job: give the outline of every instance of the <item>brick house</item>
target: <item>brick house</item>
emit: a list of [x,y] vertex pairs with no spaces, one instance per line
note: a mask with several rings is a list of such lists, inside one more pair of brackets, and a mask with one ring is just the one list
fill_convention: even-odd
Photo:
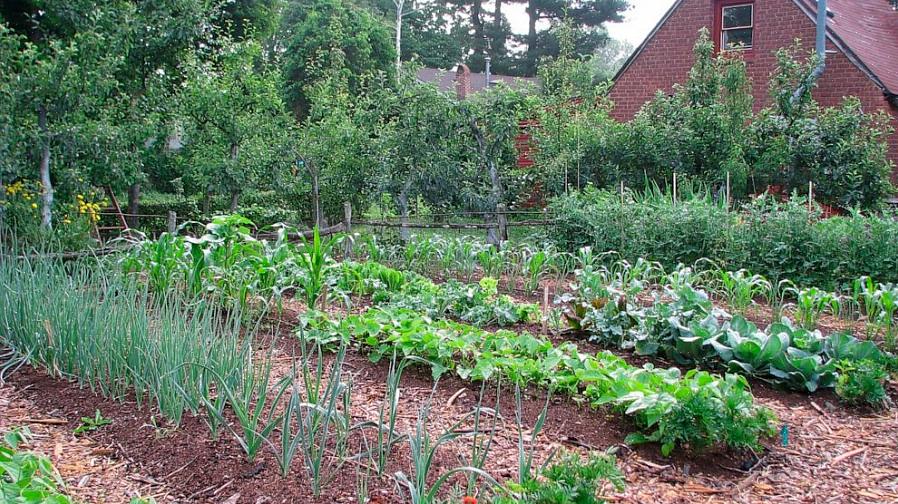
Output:
[[[800,38],[806,48],[813,48],[816,34],[816,0],[677,0],[646,39],[635,51],[616,75],[610,95],[615,104],[612,115],[620,121],[630,120],[646,101],[650,100],[657,90],[670,91],[675,83],[685,81],[693,62],[692,48],[700,29],[708,28],[718,50],[739,50],[744,57],[753,86],[756,110],[769,104],[768,79],[776,66],[775,52]],[[867,111],[882,109],[891,116],[891,124],[896,130],[889,139],[889,157],[898,168],[898,9],[896,0],[828,0],[827,56],[826,68],[813,95],[824,106],[837,105],[845,96],[857,96]],[[898,169],[892,178],[898,183]]]

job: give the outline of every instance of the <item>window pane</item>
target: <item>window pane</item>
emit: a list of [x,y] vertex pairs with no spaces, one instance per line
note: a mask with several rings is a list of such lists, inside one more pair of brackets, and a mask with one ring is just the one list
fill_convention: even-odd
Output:
[[728,30],[723,32],[723,46],[726,50],[737,49],[746,49],[752,47],[752,28],[746,28],[744,29],[738,29]]
[[723,28],[748,27],[752,26],[753,5],[744,5],[743,6],[723,7]]

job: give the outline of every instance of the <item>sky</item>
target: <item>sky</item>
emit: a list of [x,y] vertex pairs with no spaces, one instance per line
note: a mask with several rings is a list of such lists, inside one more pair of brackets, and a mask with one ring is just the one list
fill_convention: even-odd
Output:
[[[641,43],[676,0],[630,0],[631,7],[625,14],[625,20],[621,23],[608,24],[607,27],[610,34],[613,38],[626,41],[635,47]],[[525,9],[525,4],[507,4],[503,7],[515,33],[527,33],[528,21]]]

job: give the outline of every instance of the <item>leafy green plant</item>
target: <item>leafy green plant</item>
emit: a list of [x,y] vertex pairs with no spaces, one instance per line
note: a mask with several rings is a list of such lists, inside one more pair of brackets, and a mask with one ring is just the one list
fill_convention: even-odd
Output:
[[345,346],[339,347],[328,369],[325,365],[321,345],[308,348],[304,337],[300,337],[302,357],[301,363],[302,391],[294,385],[291,401],[297,401],[297,407],[293,409],[296,419],[296,437],[302,450],[305,468],[311,483],[313,495],[319,496],[323,488],[335,478],[346,459],[349,434],[357,428],[351,425],[350,408],[352,396],[352,384],[343,379],[343,367],[345,355]]
[[249,462],[254,461],[263,445],[269,441],[272,432],[280,425],[283,413],[278,413],[276,409],[291,383],[292,376],[286,376],[274,384],[273,393],[270,389],[272,370],[272,357],[270,353],[261,363],[255,362],[249,357],[238,387],[230,387],[222,377],[218,376],[219,393],[226,396],[228,405],[236,418],[238,428],[234,428],[222,415],[221,410],[207,397],[200,397],[207,414],[215,417],[217,424],[226,426],[245,453]]
[[540,474],[540,478],[529,479],[525,484],[507,485],[508,490],[516,497],[501,497],[494,502],[504,504],[518,503],[539,504],[600,504],[607,501],[596,494],[604,482],[610,483],[615,490],[622,491],[625,486],[624,476],[618,467],[614,455],[607,453],[589,453],[585,461],[578,453],[566,451],[559,456],[556,461],[544,469]]
[[719,281],[719,289],[729,305],[737,312],[742,312],[751,305],[756,297],[761,296],[765,296],[771,291],[771,283],[759,275],[752,275],[744,269],[733,272],[734,271],[719,270],[718,283]]
[[297,263],[301,269],[298,281],[304,295],[306,305],[311,309],[315,309],[325,285],[327,270],[330,266],[329,253],[336,243],[336,239],[322,241],[317,227],[313,231],[312,242],[304,241],[302,249],[297,253]]
[[793,292],[795,299],[795,311],[799,324],[804,328],[810,330],[815,329],[821,315],[828,312],[833,315],[837,315],[840,311],[840,299],[836,294],[819,289],[815,287],[804,289],[799,289]]
[[78,426],[74,430],[73,434],[77,436],[79,435],[97,430],[104,426],[112,424],[112,420],[103,417],[99,409],[97,409],[93,417],[82,417]]
[[60,492],[65,486],[61,477],[48,458],[22,449],[29,441],[31,434],[27,428],[19,428],[6,433],[0,443],[0,501],[21,504],[71,504],[71,499]]
[[843,359],[836,363],[839,373],[835,389],[838,396],[844,401],[851,404],[865,404],[878,409],[888,406],[891,401],[883,385],[884,381],[889,377],[882,364],[870,359],[856,360]]

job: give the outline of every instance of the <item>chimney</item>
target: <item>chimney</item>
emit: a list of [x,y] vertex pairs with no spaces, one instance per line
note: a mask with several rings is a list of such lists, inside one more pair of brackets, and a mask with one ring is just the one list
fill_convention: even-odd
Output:
[[469,67],[464,64],[460,64],[457,68],[455,81],[456,87],[456,91],[458,100],[465,100],[471,93],[471,73]]

